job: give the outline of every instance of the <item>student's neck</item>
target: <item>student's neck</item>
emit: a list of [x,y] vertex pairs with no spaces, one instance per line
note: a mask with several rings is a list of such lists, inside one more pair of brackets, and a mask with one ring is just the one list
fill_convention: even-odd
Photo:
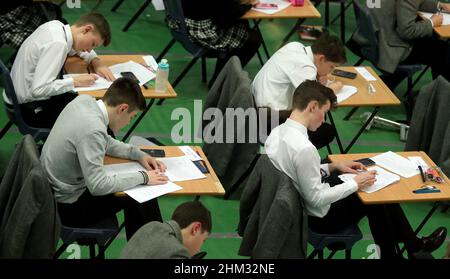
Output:
[[304,110],[304,112],[302,112],[297,110],[293,110],[289,118],[291,120],[301,124],[307,128],[308,128],[309,124],[309,118]]
[[115,107],[111,107],[109,106],[105,103],[104,103],[106,108],[107,114],[108,115],[109,123],[110,124],[115,115],[115,111],[116,109]]

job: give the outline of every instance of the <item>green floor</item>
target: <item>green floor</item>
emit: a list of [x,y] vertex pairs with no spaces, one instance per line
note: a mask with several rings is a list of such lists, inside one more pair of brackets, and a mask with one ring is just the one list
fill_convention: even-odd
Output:
[[[156,57],[172,37],[164,23],[164,12],[156,11],[151,5],[126,33],[121,30],[131,16],[144,1],[140,0],[126,0],[116,13],[110,11],[115,2],[114,0],[105,0],[97,10],[105,15],[110,23],[113,31],[111,46],[99,49],[97,53],[140,53],[151,54]],[[172,144],[170,137],[171,128],[177,121],[171,119],[171,113],[176,108],[183,107],[193,110],[193,99],[204,100],[207,93],[206,85],[201,82],[200,66],[198,63],[186,76],[176,89],[179,97],[165,102],[163,106],[154,106],[136,130],[134,134],[146,137],[154,136],[166,144]],[[201,201],[205,203],[212,212],[214,231],[202,249],[208,253],[206,258],[213,259],[243,258],[237,255],[240,242],[236,229],[239,217],[239,201],[212,197],[202,197]],[[350,153],[365,152],[402,151],[405,143],[399,142],[399,132],[379,129],[364,132]],[[295,22],[295,20],[267,20],[260,24],[262,32],[271,54],[277,49],[281,41]],[[341,121],[348,109],[339,109],[333,113],[340,135],[346,145],[362,124],[358,117],[365,109],[358,111],[350,121]],[[190,56],[180,45],[175,45],[166,56],[170,65],[170,77],[172,81],[190,60]],[[14,126],[3,139],[0,148],[0,171],[3,173],[15,146],[21,137]],[[354,259],[373,258],[372,245],[373,241],[365,218],[360,224],[365,238],[354,246],[352,253]],[[403,207],[413,227],[417,226],[433,205],[425,203],[404,205]],[[81,0],[81,8],[70,9],[64,6],[63,15],[71,23],[81,15],[90,11],[98,1]],[[165,219],[169,218],[175,207],[184,201],[192,199],[192,197],[177,198],[171,197],[163,197],[158,200]],[[448,213],[436,212],[423,230],[423,234],[428,234],[438,226],[445,226],[450,229]],[[113,243],[107,251],[107,258],[117,258],[126,241],[123,232]],[[405,117],[403,107],[381,108],[379,115],[392,119],[401,119]],[[255,57],[245,68],[253,78],[261,66]],[[350,9],[347,13],[347,39],[355,28],[353,13]],[[306,20],[306,24],[323,25],[323,19]],[[358,58],[348,52],[348,65],[353,65]],[[439,258],[443,255],[447,243],[432,255]],[[432,80],[428,73],[421,81],[418,88]],[[397,95],[401,96],[407,86],[403,84],[397,90]],[[0,112],[0,123],[6,123],[7,119],[4,112]],[[331,31],[338,35],[339,25],[331,25]],[[214,61],[208,61],[208,68],[211,75],[214,65]],[[338,6],[331,5],[332,16],[338,12]],[[88,258],[87,250],[82,248],[81,258]],[[342,253],[338,253],[334,258],[343,258]],[[334,152],[338,152],[337,145],[332,145]],[[323,3],[318,9],[323,15]],[[0,54],[4,56],[8,52],[2,49]],[[297,36],[292,36],[291,40],[298,40]],[[60,258],[69,257],[68,252]]]

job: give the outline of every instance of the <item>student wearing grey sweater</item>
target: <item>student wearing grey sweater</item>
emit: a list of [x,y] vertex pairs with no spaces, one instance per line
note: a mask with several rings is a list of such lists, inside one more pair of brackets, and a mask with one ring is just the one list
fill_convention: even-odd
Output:
[[178,206],[175,210],[170,220],[163,223],[159,222],[151,222],[140,228],[132,238],[128,242],[121,253],[120,258],[125,259],[181,259],[190,258],[197,254],[204,242],[210,234],[212,226],[211,213],[200,201],[189,201]]
[[[128,123],[137,113],[145,108],[145,100],[138,84],[132,80],[124,78],[119,78],[109,88],[102,99],[97,101],[88,95],[81,95],[66,106],[59,116],[42,150],[41,161],[54,191],[62,224],[69,226],[84,227],[94,224],[124,208],[125,214],[125,225],[128,240],[143,224],[151,221],[162,220],[157,201],[153,200],[140,204],[128,197],[115,197],[114,193],[132,188],[141,184],[161,184],[168,180],[164,173],[166,166],[137,148],[114,139],[107,134],[108,125],[115,134]],[[103,160],[106,155],[139,161],[148,171],[116,175],[107,174],[103,166]]]

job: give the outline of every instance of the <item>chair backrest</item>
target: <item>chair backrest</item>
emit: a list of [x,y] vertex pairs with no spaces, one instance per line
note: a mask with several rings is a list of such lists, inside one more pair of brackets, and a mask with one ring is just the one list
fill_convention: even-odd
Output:
[[355,16],[360,36],[367,40],[368,44],[364,46],[362,46],[361,51],[365,58],[374,64],[377,64],[379,56],[378,49],[378,39],[377,34],[374,28],[374,21],[369,8],[361,3],[360,1],[354,0],[353,3]]
[[24,135],[28,134],[32,135],[36,142],[42,139],[47,137],[50,132],[50,129],[44,128],[33,127],[25,123],[22,116],[20,106],[18,102],[17,97],[11,77],[10,72],[1,59],[0,61],[0,74],[3,84],[5,90],[5,94],[12,103],[12,107],[9,103],[8,105],[3,99],[5,109],[9,119],[16,125],[18,126],[20,132]]
[[169,28],[174,39],[181,43],[185,49],[195,56],[201,56],[202,54],[207,52],[207,49],[193,42],[189,37],[189,33],[186,24],[182,5],[181,0],[164,0],[165,9],[166,13],[166,23]]

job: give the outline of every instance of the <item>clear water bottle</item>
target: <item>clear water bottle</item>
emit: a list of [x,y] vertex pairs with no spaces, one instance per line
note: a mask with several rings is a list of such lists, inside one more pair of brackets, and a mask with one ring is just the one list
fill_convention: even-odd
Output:
[[158,66],[156,73],[155,91],[159,92],[165,92],[167,88],[168,84],[169,66],[168,62],[167,64],[167,59],[162,59]]

